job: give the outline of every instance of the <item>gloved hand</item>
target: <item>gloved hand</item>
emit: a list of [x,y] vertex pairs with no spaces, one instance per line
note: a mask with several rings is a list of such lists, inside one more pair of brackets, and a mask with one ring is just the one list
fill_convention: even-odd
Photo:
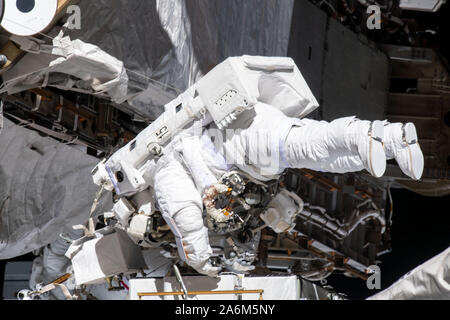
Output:
[[249,263],[239,263],[238,261],[234,261],[231,267],[230,268],[233,272],[240,273],[246,273],[255,269],[255,266],[254,266]]
[[195,270],[201,274],[203,274],[212,277],[217,277],[222,268],[213,266],[209,258],[208,260],[204,261],[204,262],[193,265],[191,263],[191,265]]

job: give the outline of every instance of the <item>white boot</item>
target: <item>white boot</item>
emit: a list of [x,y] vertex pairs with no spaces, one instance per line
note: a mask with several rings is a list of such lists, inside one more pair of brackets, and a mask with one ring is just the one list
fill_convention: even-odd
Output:
[[384,174],[386,167],[386,155],[383,147],[384,125],[383,121],[375,121],[373,122],[357,120],[357,119],[350,123],[347,130],[346,139],[348,142],[350,148],[355,149],[359,155],[366,170],[375,177],[379,178]]
[[419,180],[422,175],[424,167],[424,157],[418,142],[418,138],[416,129],[414,123],[408,123],[404,124],[400,123],[392,123],[385,122],[384,133],[384,138],[386,155],[388,159],[395,158],[403,173],[415,180]]

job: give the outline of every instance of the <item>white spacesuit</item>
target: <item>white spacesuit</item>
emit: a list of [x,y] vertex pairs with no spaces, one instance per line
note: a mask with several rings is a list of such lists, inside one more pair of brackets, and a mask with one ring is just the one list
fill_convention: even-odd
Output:
[[[254,106],[255,115],[243,116],[234,122],[227,135],[224,131],[206,130],[200,135],[191,134],[195,129],[186,130],[170,152],[160,158],[154,172],[153,186],[160,210],[173,218],[183,238],[183,245],[187,258],[187,263],[201,273],[212,276],[219,270],[211,265],[208,261],[212,251],[209,245],[208,230],[203,221],[203,207],[202,196],[208,187],[217,183],[220,176],[229,171],[234,167],[258,180],[270,180],[282,173],[285,168],[306,168],[320,171],[341,173],[358,171],[366,169],[376,177],[381,177],[386,167],[386,158],[395,158],[403,172],[414,179],[420,179],[423,167],[423,157],[417,142],[417,136],[413,124],[391,124],[378,121],[372,122],[359,120],[354,117],[341,118],[330,123],[308,119],[289,118],[271,105],[259,103]],[[220,142],[221,132],[224,140]],[[210,139],[214,136],[214,144]]]
[[[342,118],[329,122],[302,118],[316,108],[318,104],[291,58],[243,57],[228,59],[203,78],[195,85],[166,107],[166,113],[135,139],[94,170],[94,181],[124,197],[129,197],[151,187],[161,212],[177,238],[179,251],[189,265],[200,273],[214,276],[220,269],[209,262],[212,254],[203,215],[205,202],[212,192],[221,193],[219,180],[225,173],[236,170],[258,181],[267,181],[276,178],[287,168],[306,168],[320,171],[342,173],[366,170],[376,177],[382,177],[386,168],[386,159],[395,158],[404,173],[414,179],[420,179],[423,168],[423,156],[418,143],[417,133],[413,124],[391,124],[385,121],[363,121],[353,117]],[[237,105],[252,105],[235,113]],[[176,127],[184,129],[180,132],[174,132]],[[153,153],[158,157],[148,158]],[[209,112],[203,110],[203,104]]]

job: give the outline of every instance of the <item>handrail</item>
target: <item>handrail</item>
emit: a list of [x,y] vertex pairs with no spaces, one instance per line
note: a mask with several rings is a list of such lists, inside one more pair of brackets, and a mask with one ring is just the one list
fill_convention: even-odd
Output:
[[[262,289],[256,289],[254,290],[230,290],[208,291],[189,291],[188,290],[187,295],[193,295],[226,294],[259,294],[259,300],[263,300],[263,296],[264,290]],[[173,292],[138,292],[137,294],[139,298],[139,300],[142,300],[142,297],[147,296],[167,296],[171,295],[176,296],[183,295],[186,293],[182,292],[177,291]]]

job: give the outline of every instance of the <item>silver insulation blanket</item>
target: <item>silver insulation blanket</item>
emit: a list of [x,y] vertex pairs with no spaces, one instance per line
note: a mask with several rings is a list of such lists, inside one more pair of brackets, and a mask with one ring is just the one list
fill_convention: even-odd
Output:
[[134,111],[145,118],[154,119],[162,112],[163,105],[185,90],[216,65],[230,56],[251,55],[278,56],[286,56],[287,52],[294,0],[199,0],[192,1],[174,0],[108,0],[90,1],[82,0],[80,3],[82,18],[81,30],[67,30],[66,34],[72,38],[96,45],[109,54],[124,62],[129,78],[129,103]]
[[[0,259],[8,259],[33,251],[58,239],[60,233],[70,232],[71,226],[87,222],[90,208],[94,199],[97,188],[92,181],[90,172],[98,160],[74,148],[65,145],[47,137],[42,137],[33,131],[20,127],[5,119],[3,129],[0,136]],[[111,207],[110,196],[105,194],[96,211],[101,212]]]

